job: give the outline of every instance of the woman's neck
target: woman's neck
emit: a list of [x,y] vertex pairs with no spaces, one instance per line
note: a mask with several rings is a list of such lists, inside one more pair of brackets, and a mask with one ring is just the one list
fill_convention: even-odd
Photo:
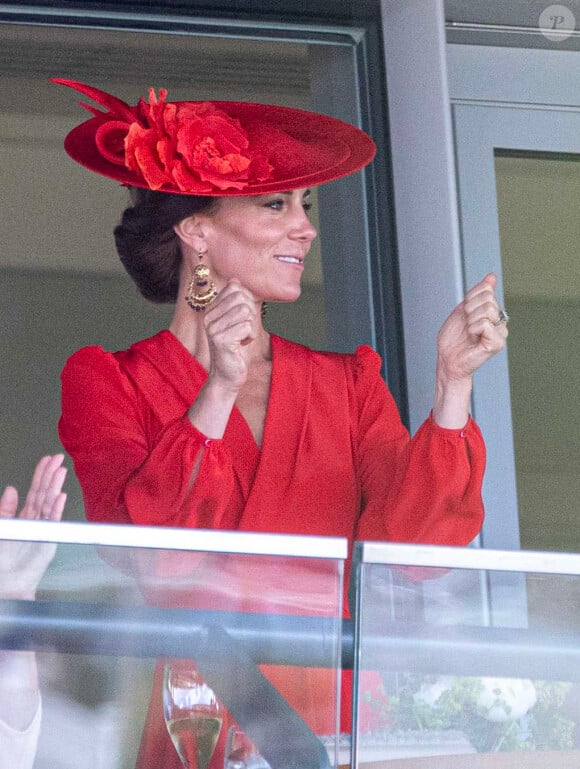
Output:
[[[176,308],[173,318],[170,324],[169,329],[174,335],[198,361],[206,370],[209,368],[210,356],[208,340],[203,321],[203,312],[195,313],[187,306],[184,311]],[[252,343],[252,360],[259,362],[271,360],[271,349],[270,334],[265,330],[260,319],[256,337]]]

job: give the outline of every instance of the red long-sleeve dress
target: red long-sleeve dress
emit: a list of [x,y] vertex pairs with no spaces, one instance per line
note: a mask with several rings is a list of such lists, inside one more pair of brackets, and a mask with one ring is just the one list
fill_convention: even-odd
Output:
[[[98,347],[83,348],[68,359],[62,375],[62,414],[59,424],[60,439],[72,459],[83,493],[87,518],[92,521],[346,537],[351,544],[355,539],[466,545],[478,534],[483,518],[481,490],[486,451],[481,434],[472,418],[462,430],[442,429],[429,417],[411,440],[380,372],[380,358],[370,347],[362,346],[352,355],[318,352],[272,335],[272,376],[262,444],[259,448],[242,414],[234,407],[223,438],[209,442],[191,423],[186,413],[208,376],[204,369],[170,331],[165,330],[121,352],[109,353]],[[155,737],[160,713],[151,715],[140,766],[167,769],[181,766],[159,748],[163,727]],[[298,709],[306,688],[279,681],[279,687]],[[191,471],[201,450],[203,456],[195,482],[190,484]]]

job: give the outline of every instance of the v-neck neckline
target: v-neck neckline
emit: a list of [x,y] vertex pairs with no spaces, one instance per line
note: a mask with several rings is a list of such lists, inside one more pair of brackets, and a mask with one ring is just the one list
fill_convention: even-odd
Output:
[[[264,508],[264,499],[271,499],[273,491],[282,498],[292,487],[295,474],[298,470],[304,445],[308,443],[309,415],[313,393],[314,364],[312,351],[308,348],[271,334],[272,354],[272,373],[270,391],[265,418],[262,446],[259,447],[245,418],[235,405],[222,440],[231,453],[233,467],[245,500],[244,512],[239,525],[241,529],[266,531],[271,529],[270,508]],[[137,344],[135,352],[145,357],[173,386],[184,404],[191,404],[207,378],[207,371],[171,331],[165,330]],[[154,405],[157,392],[151,397]]]

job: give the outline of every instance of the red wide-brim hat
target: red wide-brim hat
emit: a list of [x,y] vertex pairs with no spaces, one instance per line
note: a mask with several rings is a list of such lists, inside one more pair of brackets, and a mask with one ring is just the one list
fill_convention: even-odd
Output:
[[93,171],[127,185],[171,193],[210,196],[256,195],[312,187],[354,173],[368,164],[376,153],[375,143],[366,133],[354,126],[332,117],[308,111],[288,107],[236,101],[166,101],[167,92],[161,88],[158,97],[151,88],[148,101],[142,99],[133,107],[105,92],[82,83],[55,77],[52,82],[74,88],[105,108],[105,112],[81,102],[94,116],[71,130],[65,139],[65,150],[75,161]]

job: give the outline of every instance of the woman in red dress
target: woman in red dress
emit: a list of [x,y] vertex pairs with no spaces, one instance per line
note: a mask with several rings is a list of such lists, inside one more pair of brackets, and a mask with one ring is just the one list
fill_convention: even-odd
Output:
[[[132,200],[114,234],[121,261],[147,300],[176,303],[171,326],[123,351],[108,352],[99,347],[86,347],[70,357],[62,374],[61,441],[71,456],[83,491],[87,518],[91,521],[332,536],[361,539],[465,545],[477,535],[484,517],[480,491],[486,455],[481,433],[468,413],[473,373],[505,345],[507,317],[494,296],[495,276],[487,274],[452,312],[439,332],[434,410],[411,439],[380,373],[380,356],[364,345],[349,355],[315,351],[267,332],[261,318],[266,302],[294,302],[300,295],[303,267],[316,232],[308,216],[312,187],[359,170],[374,157],[374,142],[359,129],[323,115],[288,108],[233,102],[167,102],[165,91],[131,107],[111,95],[77,82],[57,80],[86,94],[106,109],[70,132],[65,147],[74,160],[131,188]],[[288,700],[317,729],[315,709],[308,706],[308,691],[321,696],[316,670],[303,672],[310,682],[268,671]],[[180,765],[161,744],[156,715],[151,716],[140,766],[164,769]]]

